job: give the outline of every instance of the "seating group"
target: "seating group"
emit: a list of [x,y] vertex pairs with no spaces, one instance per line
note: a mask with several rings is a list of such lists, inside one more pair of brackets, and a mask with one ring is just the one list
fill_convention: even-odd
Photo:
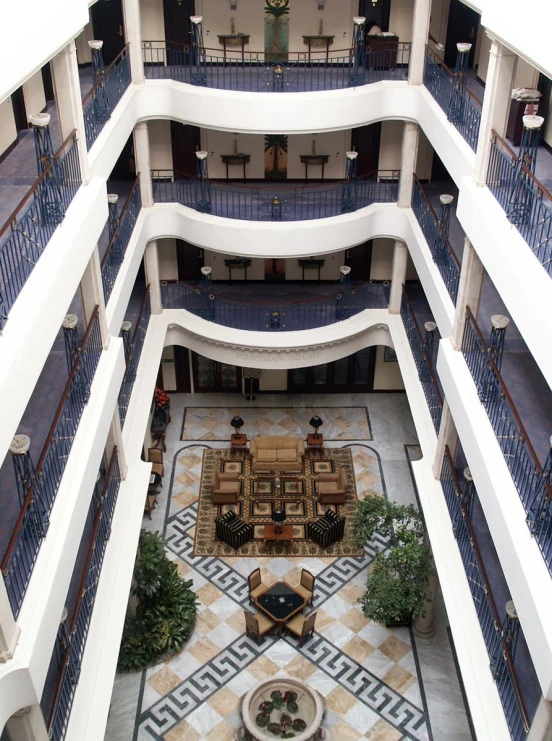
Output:
[[251,523],[247,523],[232,510],[228,512],[215,520],[215,528],[216,539],[224,542],[236,549],[248,542],[253,536],[254,527]]
[[307,536],[313,540],[320,546],[325,548],[344,537],[345,518],[328,509],[322,517],[315,521],[307,523]]

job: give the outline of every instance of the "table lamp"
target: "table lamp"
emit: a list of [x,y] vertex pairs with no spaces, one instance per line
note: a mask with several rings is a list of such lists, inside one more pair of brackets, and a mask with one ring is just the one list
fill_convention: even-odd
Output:
[[311,419],[309,423],[314,429],[315,430],[314,435],[315,439],[319,437],[318,430],[320,426],[322,426],[323,422],[321,418],[317,415],[316,415],[311,418]]
[[244,423],[243,419],[239,416],[234,416],[231,421],[231,426],[234,428],[235,434],[239,434],[241,428],[244,424]]
[[271,519],[276,523],[275,530],[275,534],[282,534],[282,528],[280,523],[284,522],[286,518],[286,513],[283,506],[282,502],[276,502],[273,510],[271,514]]

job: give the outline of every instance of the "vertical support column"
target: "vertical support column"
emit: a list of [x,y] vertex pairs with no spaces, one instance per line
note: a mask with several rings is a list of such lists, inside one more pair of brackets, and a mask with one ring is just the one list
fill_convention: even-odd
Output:
[[7,733],[10,741],[48,741],[49,738],[44,719],[40,706],[37,704],[20,710],[11,717],[6,724]]
[[408,249],[406,243],[400,240],[396,240],[394,246],[392,272],[392,277],[389,302],[389,312],[393,314],[399,314],[401,305],[402,293],[402,287],[405,282],[408,256]]
[[3,575],[0,573],[0,663],[6,662],[12,658],[19,638],[20,630],[14,618],[4,581]]
[[134,148],[136,167],[136,171],[140,173],[140,184],[142,207],[147,208],[153,206],[153,197],[151,175],[149,136],[147,122],[141,122],[136,125],[134,131]]
[[75,43],[74,39],[58,53],[52,60],[51,66],[55,97],[62,137],[64,141],[74,128],[77,133],[77,143],[82,181],[85,186],[90,182],[90,175],[82,104],[82,100]]
[[[430,597],[425,606],[426,611],[424,616],[415,619],[413,628],[415,636],[422,639],[428,639],[433,637],[435,633],[435,606],[439,585],[438,577],[434,575],[430,577],[429,587]],[[426,547],[430,549],[429,539],[426,534],[425,539]],[[433,568],[434,566],[433,555],[431,561]]]
[[428,39],[431,8],[431,0],[415,0],[413,13],[412,39],[409,66],[408,80],[410,85],[423,85],[425,58],[425,49]]
[[162,310],[161,289],[160,285],[159,268],[157,241],[152,239],[146,246],[144,257],[144,262],[146,282],[150,287],[151,314],[160,314]]
[[134,84],[144,84],[144,73],[142,53],[141,23],[140,14],[140,5],[139,0],[123,0],[123,9],[126,40],[129,45],[129,51],[131,71],[131,79]]
[[484,273],[484,268],[478,256],[469,239],[465,236],[463,255],[454,322],[450,340],[454,349],[458,351],[461,347],[465,321],[466,307],[468,307],[476,317]]
[[412,199],[413,177],[415,171],[418,151],[419,133],[419,128],[417,124],[412,122],[405,122],[403,128],[403,133],[401,153],[401,167],[399,183],[398,208],[410,208]]
[[533,719],[530,731],[527,737],[526,741],[552,741],[552,703],[541,697],[540,701]]
[[80,282],[81,295],[85,317],[85,325],[87,326],[95,306],[99,305],[99,316],[100,327],[104,348],[107,349],[109,345],[109,334],[105,306],[105,301],[102,281],[98,247],[96,246],[87,265]]
[[474,171],[474,175],[477,185],[482,186],[486,183],[488,165],[491,147],[491,133],[493,129],[502,137],[505,133],[512,89],[517,59],[516,55],[494,39],[492,39],[482,110]]
[[112,420],[106,443],[106,452],[109,461],[114,447],[117,446],[117,451],[120,475],[122,480],[126,478],[128,467],[123,444],[122,431],[118,406],[117,406],[114,414]]
[[449,446],[448,447],[454,460],[458,442],[458,435],[447,400],[445,398],[443,402],[443,407],[434,460],[432,468],[434,477],[439,480],[441,474],[444,456],[445,446]]

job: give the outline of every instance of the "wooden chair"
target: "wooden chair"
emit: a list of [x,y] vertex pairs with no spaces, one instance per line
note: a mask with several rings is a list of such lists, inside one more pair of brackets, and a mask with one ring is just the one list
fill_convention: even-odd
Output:
[[240,482],[238,481],[236,473],[223,473],[214,468],[212,478],[212,500],[213,504],[236,504],[238,500],[238,495],[240,491]]
[[344,504],[346,499],[348,484],[346,470],[341,467],[338,472],[332,473],[323,473],[319,474],[317,485],[318,500],[320,504]]
[[301,578],[300,585],[294,588],[307,602],[307,604],[313,604],[313,596],[315,584],[315,578],[307,569],[303,569],[301,574]]
[[157,448],[148,448],[148,462],[152,462],[152,472],[157,473],[162,477],[164,476],[163,452]]
[[249,600],[251,604],[254,600],[262,594],[268,589],[267,585],[263,584],[261,576],[260,567],[251,572],[248,576],[249,594]]
[[300,646],[302,646],[305,639],[314,633],[316,617],[316,611],[306,618],[301,614],[299,614],[290,620],[285,626],[286,631],[290,631],[298,637],[300,642]]
[[260,639],[275,628],[275,623],[262,613],[258,612],[254,615],[247,610],[244,611],[246,626],[246,634],[252,634],[256,639],[258,644],[260,644]]

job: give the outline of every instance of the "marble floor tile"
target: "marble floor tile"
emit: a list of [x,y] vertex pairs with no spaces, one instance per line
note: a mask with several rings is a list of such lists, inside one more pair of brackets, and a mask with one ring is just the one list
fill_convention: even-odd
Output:
[[354,695],[350,693],[343,688],[338,686],[327,695],[325,699],[327,706],[333,710],[338,716],[343,717],[353,706],[357,705],[357,701]]

